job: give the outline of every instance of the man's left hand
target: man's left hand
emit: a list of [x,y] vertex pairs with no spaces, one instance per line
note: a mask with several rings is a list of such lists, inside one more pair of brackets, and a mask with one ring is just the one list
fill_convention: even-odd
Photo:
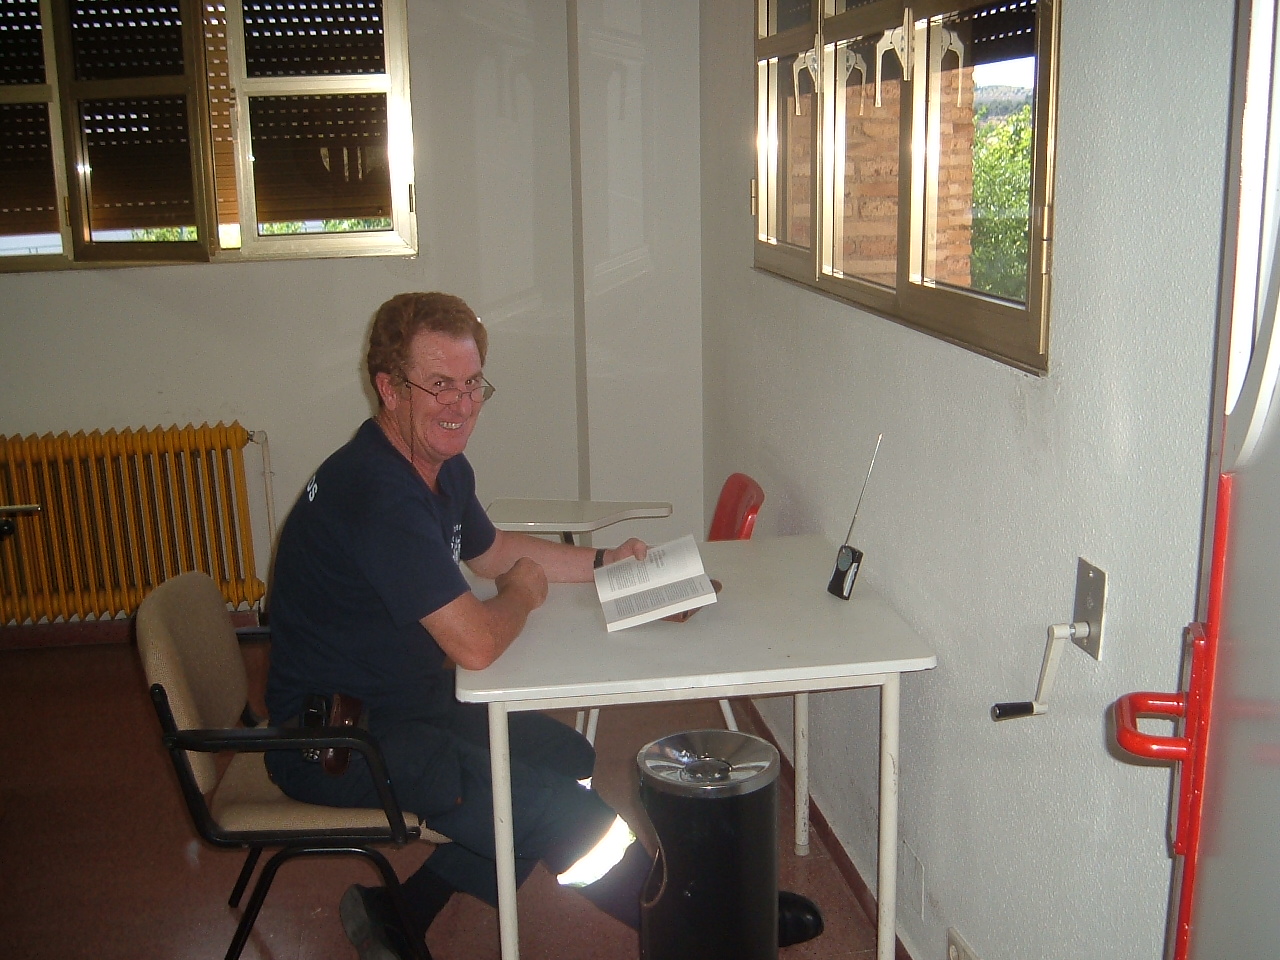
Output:
[[647,544],[636,538],[630,538],[619,546],[605,551],[604,560],[606,564],[613,563],[631,557],[641,560],[645,559],[648,548]]

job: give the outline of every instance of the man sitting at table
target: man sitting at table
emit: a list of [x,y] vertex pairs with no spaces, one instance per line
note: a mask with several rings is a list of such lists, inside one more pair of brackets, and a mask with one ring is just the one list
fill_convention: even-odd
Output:
[[[363,960],[394,960],[406,956],[456,890],[498,903],[486,708],[456,701],[449,661],[472,670],[491,665],[522,631],[528,615],[545,601],[549,582],[591,581],[595,565],[646,554],[646,545],[634,538],[611,550],[597,550],[494,529],[476,498],[474,473],[463,452],[483,405],[495,391],[483,375],[488,332],[462,299],[441,293],[406,293],[385,302],[374,316],[365,364],[379,403],[378,413],[316,471],[288,516],[278,542],[271,598],[272,650],[266,703],[274,726],[298,726],[310,697],[340,694],[363,701],[364,723],[381,748],[399,804],[454,842],[439,846],[403,885],[411,929],[403,930],[385,889],[352,886],[341,899],[340,920]],[[519,712],[509,718],[516,882],[524,880],[538,861],[606,912],[638,930],[640,891],[652,860],[626,824],[588,785],[595,753],[584,737],[549,716]],[[366,764],[355,751],[344,774],[333,776],[299,750],[267,753],[270,775],[286,794],[305,802],[346,807],[380,807]],[[822,920],[814,904],[792,893],[780,897],[780,944],[803,942],[821,932]],[[497,595],[483,602],[472,593],[458,563],[496,583]]]

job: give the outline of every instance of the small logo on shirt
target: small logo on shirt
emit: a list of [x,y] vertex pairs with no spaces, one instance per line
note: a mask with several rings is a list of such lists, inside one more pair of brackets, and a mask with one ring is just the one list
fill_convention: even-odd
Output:
[[307,483],[305,488],[307,495],[308,502],[313,502],[318,490],[318,485],[314,474]]
[[462,524],[455,524],[453,530],[451,541],[451,548],[453,560],[457,565],[460,561],[462,530]]

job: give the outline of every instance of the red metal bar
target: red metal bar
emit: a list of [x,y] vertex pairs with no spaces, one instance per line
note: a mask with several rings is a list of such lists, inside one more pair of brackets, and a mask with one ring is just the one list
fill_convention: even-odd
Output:
[[1117,743],[1130,754],[1144,758],[1180,762],[1191,756],[1191,744],[1187,737],[1158,736],[1142,733],[1138,727],[1138,716],[1157,716],[1179,718],[1186,716],[1186,699],[1182,694],[1135,692],[1121,696],[1115,705],[1116,731]]

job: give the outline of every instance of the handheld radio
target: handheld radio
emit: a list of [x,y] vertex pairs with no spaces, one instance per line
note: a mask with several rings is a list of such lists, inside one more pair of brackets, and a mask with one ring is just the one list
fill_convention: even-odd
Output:
[[856,505],[853,517],[844,544],[839,548],[833,573],[827,589],[831,594],[845,600],[849,599],[864,554],[850,543],[859,510],[875,461],[883,436],[882,432],[878,436],[866,477]]

